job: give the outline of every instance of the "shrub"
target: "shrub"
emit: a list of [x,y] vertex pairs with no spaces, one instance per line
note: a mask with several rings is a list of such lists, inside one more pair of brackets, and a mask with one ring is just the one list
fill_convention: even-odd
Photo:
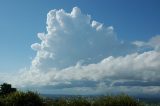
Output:
[[131,97],[127,95],[126,95],[122,94],[124,95],[111,96],[107,96],[101,97],[95,100],[93,104],[93,106],[141,106],[141,104]]
[[69,97],[53,99],[45,98],[40,97],[38,93],[30,92],[32,91],[24,92],[17,91],[6,95],[1,95],[0,98],[0,106],[146,106],[143,104],[138,102],[133,98],[127,95],[122,94],[124,95],[111,96],[107,96],[92,98],[74,97],[69,98]]
[[115,96],[106,96],[95,98],[88,98],[90,99],[81,97],[65,98],[60,98],[55,100],[51,100],[51,99],[47,101],[46,102],[46,106],[140,106],[144,106],[144,104],[142,105],[142,103],[137,102],[135,99],[127,95],[119,95]]
[[2,104],[5,104],[5,106],[41,106],[43,105],[43,101],[41,97],[36,93],[28,91],[29,92],[17,92],[11,93],[5,96],[4,97],[3,95]]
[[4,84],[0,85],[0,95],[6,95],[11,93],[16,92],[16,88],[12,88],[11,84],[3,83]]
[[68,104],[71,106],[90,106],[90,102],[85,99],[86,98],[79,97],[77,98],[73,98],[69,101],[68,99]]

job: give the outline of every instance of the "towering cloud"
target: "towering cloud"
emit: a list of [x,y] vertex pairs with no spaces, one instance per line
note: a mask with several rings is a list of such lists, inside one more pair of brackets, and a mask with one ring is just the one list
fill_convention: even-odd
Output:
[[[31,48],[36,51],[36,55],[32,61],[30,69],[26,71],[20,72],[18,79],[13,80],[12,83],[18,84],[26,86],[39,87],[42,89],[51,90],[58,92],[58,90],[65,92],[73,93],[72,91],[83,93],[87,92],[90,93],[118,92],[126,92],[131,93],[128,89],[129,86],[132,92],[143,92],[145,93],[154,91],[155,93],[160,92],[158,79],[160,81],[160,63],[159,40],[159,36],[154,37],[147,42],[141,41],[137,41],[129,43],[124,42],[120,41],[114,31],[113,26],[106,26],[101,23],[91,19],[91,16],[83,14],[79,8],[74,7],[71,13],[66,13],[63,9],[59,10],[51,10],[47,15],[47,29],[46,33],[39,33],[38,38],[42,41],[39,43],[35,43],[31,45]],[[148,47],[152,49],[144,49],[144,47]],[[19,78],[21,80],[19,83]]]
[[116,35],[115,35],[113,26],[109,26],[107,27],[100,23],[91,19],[91,16],[83,14],[82,14],[80,9],[76,7],[75,6],[71,12],[72,13],[66,13],[63,9],[59,10],[52,10],[48,13],[47,18],[47,33],[40,33],[39,32],[38,37],[41,41],[41,43],[36,43],[31,45],[32,49],[36,50],[37,51],[37,55],[36,56],[32,62],[32,66],[41,70],[48,68],[53,68],[53,67],[62,69],[76,64],[80,62],[81,63],[85,64],[98,62],[104,58],[108,56],[113,55],[112,56],[126,53],[129,49],[129,45],[121,44],[118,40]]

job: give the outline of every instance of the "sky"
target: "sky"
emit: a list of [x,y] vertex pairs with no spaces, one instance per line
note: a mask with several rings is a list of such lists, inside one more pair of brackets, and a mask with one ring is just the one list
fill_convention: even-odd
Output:
[[[35,1],[27,0],[0,0],[0,46],[1,50],[0,55],[0,83],[7,82],[21,89],[33,89],[43,93],[68,94],[93,94],[116,93],[125,92],[130,94],[149,93],[160,93],[159,83],[160,75],[160,26],[159,22],[160,16],[160,0],[118,0],[95,0],[94,2],[91,0],[72,0],[68,1],[64,0],[33,0]],[[132,92],[128,90],[132,88]]]

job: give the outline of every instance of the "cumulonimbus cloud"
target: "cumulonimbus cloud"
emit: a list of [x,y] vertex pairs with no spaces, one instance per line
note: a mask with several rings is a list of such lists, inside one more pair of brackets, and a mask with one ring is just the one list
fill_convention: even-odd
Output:
[[63,9],[59,10],[52,10],[48,13],[47,18],[47,33],[40,33],[39,32],[38,37],[41,41],[41,43],[35,43],[31,45],[32,49],[37,51],[37,55],[36,56],[33,60],[32,62],[32,66],[41,70],[48,68],[66,68],[73,65],[77,64],[77,62],[84,62],[84,64],[95,63],[100,61],[104,58],[111,55],[113,56],[121,54],[126,54],[126,52],[130,52],[130,47],[133,49],[132,45],[121,43],[117,38],[116,34],[115,34],[113,26],[109,26],[107,27],[103,25],[103,24],[91,19],[91,17],[92,16],[83,14],[79,8],[75,7],[74,7],[71,13],[66,13]]
[[[51,10],[47,15],[47,33],[39,33],[38,38],[42,41],[39,43],[35,43],[31,45],[31,48],[36,51],[36,55],[32,61],[29,71],[25,71],[21,72],[19,78],[12,81],[12,83],[27,86],[39,86],[46,89],[59,89],[63,90],[68,89],[70,93],[72,90],[84,92],[95,92],[94,88],[98,93],[102,93],[108,91],[115,91],[119,92],[121,91],[128,92],[127,87],[131,86],[131,89],[136,89],[135,92],[139,92],[143,91],[145,92],[152,91],[159,92],[160,90],[153,86],[159,86],[156,80],[160,80],[160,52],[156,49],[160,46],[154,46],[160,41],[154,40],[158,37],[150,39],[150,43],[146,43],[142,41],[137,41],[129,43],[121,42],[118,38],[114,31],[113,26],[106,26],[99,22],[92,20],[91,16],[83,14],[79,8],[74,7],[71,13],[66,13],[63,9],[59,10]],[[145,45],[149,45],[153,48],[149,50],[145,50],[138,52],[139,48],[141,48]],[[21,81],[17,80],[21,78]]]

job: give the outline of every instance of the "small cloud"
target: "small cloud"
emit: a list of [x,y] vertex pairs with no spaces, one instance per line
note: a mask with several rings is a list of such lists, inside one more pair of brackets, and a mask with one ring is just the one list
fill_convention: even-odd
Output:
[[131,44],[133,44],[139,47],[143,47],[147,45],[145,42],[139,41],[135,41]]
[[31,45],[31,48],[36,51],[42,50],[41,49],[41,45],[39,43],[35,43]]
[[132,43],[140,48],[150,48],[148,47],[155,49],[156,50],[160,50],[160,35],[157,35],[153,37],[147,42],[139,41],[137,41],[134,42]]

